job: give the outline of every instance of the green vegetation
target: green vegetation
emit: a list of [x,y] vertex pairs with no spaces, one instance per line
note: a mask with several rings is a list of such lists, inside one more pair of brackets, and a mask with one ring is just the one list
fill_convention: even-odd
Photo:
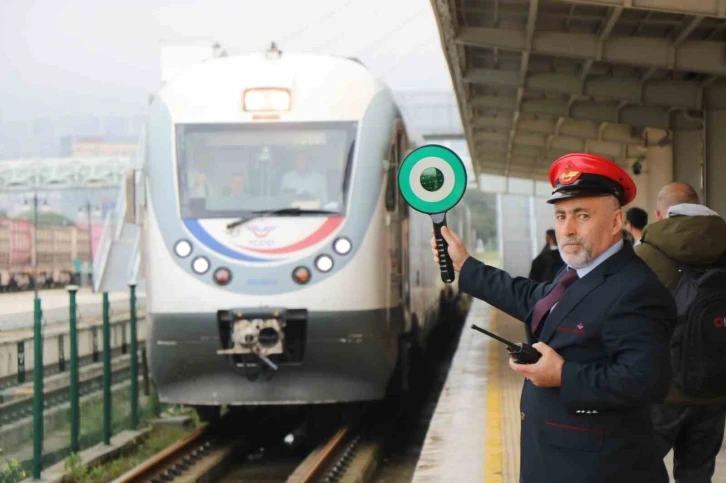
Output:
[[[64,483],[101,483],[113,480],[175,442],[181,439],[198,426],[199,422],[195,411],[179,406],[163,407],[165,414],[172,416],[188,415],[192,417],[192,425],[187,428],[172,426],[158,426],[153,428],[149,437],[129,454],[90,468],[83,465],[78,454],[71,454],[64,461],[66,476]],[[81,407],[81,434],[85,436],[93,436],[93,440],[100,440],[102,429],[102,417],[103,407],[102,400],[90,401]],[[129,427],[129,389],[114,393],[113,400],[114,412],[112,421],[113,435]],[[155,385],[151,384],[149,398],[140,405],[140,419],[142,424],[161,413],[162,406],[159,402]]]
[[64,465],[66,472],[64,483],[103,483],[113,480],[137,466],[152,456],[190,433],[192,429],[172,426],[159,426],[153,428],[148,438],[137,447],[136,451],[123,458],[115,459],[104,464],[90,468],[83,465],[78,454],[73,454],[66,458]]
[[[28,475],[18,460],[11,458],[11,459],[0,464],[0,483],[15,483],[28,477]],[[0,447],[0,456],[2,456],[3,451]]]
[[[71,226],[75,225],[75,221],[68,218],[58,213],[38,210],[38,224],[42,225]],[[34,218],[33,209],[20,213],[15,218],[33,221]]]
[[496,195],[492,193],[485,193],[478,190],[468,190],[463,197],[462,201],[470,207],[472,216],[472,227],[476,233],[476,238],[481,239],[488,248],[495,247],[497,242],[497,226],[496,203]]
[[[53,425],[46,425],[43,459],[42,465],[46,470],[55,464],[68,458],[65,462],[66,466],[70,465],[74,472],[82,472],[90,475],[93,470],[89,471],[80,469],[80,460],[70,454],[69,444],[62,444],[57,435],[69,434],[70,426],[69,413],[55,419]],[[103,438],[103,401],[100,392],[81,400],[80,417],[80,443],[81,449],[86,449],[102,442]],[[117,434],[123,430],[130,429],[130,389],[127,387],[113,392],[112,425],[112,434]],[[11,459],[7,462],[0,462],[0,483],[15,483],[25,478],[31,473],[33,459],[18,461]],[[158,394],[153,383],[151,383],[148,397],[141,395],[139,407],[139,419],[142,428],[151,419],[158,417],[162,410],[162,406],[158,400]],[[103,476],[96,481],[106,481]],[[28,435],[32,441],[32,429]]]

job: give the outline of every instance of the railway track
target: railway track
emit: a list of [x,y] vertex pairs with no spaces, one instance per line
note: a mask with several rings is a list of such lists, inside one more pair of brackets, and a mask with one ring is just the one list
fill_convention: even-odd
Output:
[[[22,397],[18,397],[6,402],[0,403],[0,426],[14,423],[24,418],[28,418],[32,416],[33,395],[31,390],[31,394]],[[69,401],[70,395],[70,383],[64,383],[63,385],[50,389],[44,390],[44,409],[47,410]],[[82,397],[86,395],[101,391],[103,377],[102,373],[79,381],[79,396]],[[112,385],[118,384],[129,379],[129,361],[125,360],[114,369],[111,374]]]
[[[1,377],[0,379],[0,391],[10,390],[32,381],[33,375],[33,369],[29,368],[26,373],[25,378],[27,382],[23,383],[19,382],[17,373]],[[66,359],[63,371],[60,370],[58,363],[49,364],[44,367],[43,376],[45,378],[68,372],[70,362]],[[87,354],[79,357],[79,369],[101,361],[102,354],[99,352],[94,360],[93,354]],[[120,347],[112,349],[111,354],[112,359],[118,357],[127,353]],[[138,340],[139,347],[142,347],[144,340]]]
[[328,483],[363,482],[373,473],[383,440],[382,434],[376,438],[366,429],[374,416],[370,412],[362,416],[327,428],[317,440],[315,446],[303,455],[287,451],[282,446],[282,434],[300,424],[299,420],[287,426],[287,431],[273,431],[279,438],[268,435],[261,439],[248,436],[235,437],[232,423],[223,419],[217,423],[210,423],[192,433],[188,437],[154,456],[138,467],[116,479],[113,483],[209,482],[236,483],[245,482]]

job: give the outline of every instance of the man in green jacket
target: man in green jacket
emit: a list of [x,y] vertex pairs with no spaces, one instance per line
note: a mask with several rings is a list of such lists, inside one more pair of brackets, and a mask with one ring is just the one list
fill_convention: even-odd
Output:
[[[657,196],[656,223],[646,226],[642,236],[642,243],[635,248],[636,253],[645,261],[669,290],[674,291],[680,276],[677,263],[696,266],[707,266],[713,264],[726,253],[726,222],[715,212],[700,204],[699,197],[693,188],[686,183],[676,182],[663,187]],[[687,397],[673,385],[664,404],[653,406],[653,424],[660,437],[664,457],[670,449],[674,449],[674,466],[673,473],[677,483],[710,483],[715,467],[715,459],[722,445],[726,415],[726,399],[697,400]]]

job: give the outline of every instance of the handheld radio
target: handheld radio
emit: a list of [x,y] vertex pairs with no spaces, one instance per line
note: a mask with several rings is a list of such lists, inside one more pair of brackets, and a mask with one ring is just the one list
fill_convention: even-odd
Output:
[[514,343],[473,324],[472,323],[471,328],[483,333],[506,345],[509,353],[513,360],[518,364],[532,364],[537,362],[541,357],[541,353],[528,344],[524,343]]

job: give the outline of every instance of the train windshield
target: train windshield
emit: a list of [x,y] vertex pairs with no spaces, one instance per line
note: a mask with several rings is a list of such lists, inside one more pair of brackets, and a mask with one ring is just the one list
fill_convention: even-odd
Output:
[[176,124],[181,216],[185,218],[221,218],[236,217],[251,211],[273,210],[291,207],[313,210],[322,210],[343,213],[347,182],[346,178],[352,158],[357,122],[321,122],[315,123],[216,124]]

